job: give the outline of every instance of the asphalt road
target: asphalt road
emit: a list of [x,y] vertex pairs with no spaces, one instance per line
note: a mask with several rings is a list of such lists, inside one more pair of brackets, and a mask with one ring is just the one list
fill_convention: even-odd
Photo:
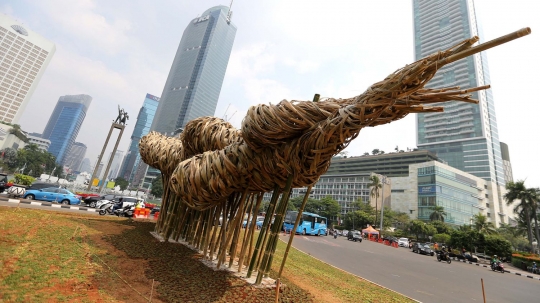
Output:
[[[361,243],[349,241],[344,237],[334,238],[330,236],[323,237],[295,235],[293,246],[325,262],[422,302],[483,302],[481,280],[483,279],[486,297],[486,302],[540,302],[540,281],[508,273],[493,272],[491,269],[460,262],[453,262],[449,265],[445,262],[437,262],[436,257],[414,254],[407,248],[396,248],[365,240]],[[289,236],[280,236],[283,240],[288,241]]]

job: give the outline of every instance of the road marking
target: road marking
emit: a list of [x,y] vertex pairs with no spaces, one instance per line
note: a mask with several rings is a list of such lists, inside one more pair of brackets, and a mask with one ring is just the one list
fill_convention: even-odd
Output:
[[435,295],[424,291],[418,290],[415,291],[417,292],[428,295],[433,296]]
[[369,253],[374,254],[374,252],[366,250],[362,250]]
[[392,275],[392,276],[399,277],[401,276],[393,274]]

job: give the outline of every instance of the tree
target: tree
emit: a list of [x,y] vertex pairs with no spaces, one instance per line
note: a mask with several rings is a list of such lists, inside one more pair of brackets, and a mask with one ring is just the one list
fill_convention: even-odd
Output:
[[162,197],[164,189],[163,188],[162,178],[161,175],[160,176],[155,178],[152,182],[151,193],[155,196],[159,198]]
[[475,214],[473,218],[473,228],[480,233],[485,235],[489,235],[496,234],[497,232],[493,223],[488,221],[486,216],[482,214]]
[[506,187],[507,192],[504,196],[504,198],[507,202],[507,206],[513,204],[516,200],[520,201],[515,205],[514,212],[522,212],[525,219],[526,224],[527,228],[527,235],[531,248],[533,240],[531,218],[534,218],[535,224],[536,238],[540,240],[536,215],[538,207],[537,195],[535,195],[535,190],[529,189],[526,188],[523,180],[519,180],[516,182],[507,182]]
[[485,238],[485,244],[483,247],[483,249],[487,255],[496,255],[507,258],[511,256],[512,252],[512,247],[511,243],[502,237],[498,235],[486,235]]
[[434,235],[433,236],[433,242],[442,243],[449,243],[451,238],[452,237],[448,234],[442,233],[438,233]]
[[373,215],[371,215],[363,211],[359,210],[358,211],[348,212],[345,216],[343,223],[343,224],[345,228],[350,230],[355,229],[360,229],[365,227],[372,222],[373,218]]
[[117,177],[115,180],[115,185],[116,185],[120,186],[120,190],[124,191],[128,186],[129,184],[129,182],[122,177]]
[[440,221],[444,222],[445,216],[448,214],[444,211],[444,207],[440,206],[433,206],[435,207],[431,207],[432,212],[430,215],[430,220],[433,221]]
[[431,225],[436,228],[437,232],[437,234],[446,234],[450,235],[453,230],[453,228],[447,224],[442,221],[440,221],[436,220],[438,221],[433,221],[427,224]]
[[370,153],[366,152],[362,155],[365,156],[369,156],[369,154]]
[[380,151],[379,149],[375,149],[372,151],[372,155],[377,155],[381,152]]
[[372,175],[371,175],[369,179],[370,183],[368,185],[370,188],[370,193],[371,197],[375,197],[375,218],[374,225],[376,225],[377,219],[377,200],[379,196],[379,191],[382,187],[382,185],[378,176],[379,175],[374,174]]
[[409,228],[411,233],[415,235],[418,242],[418,240],[420,235],[423,234],[424,234],[425,228],[426,223],[420,220],[415,219],[417,220],[411,220]]
[[28,144],[29,140],[21,129],[19,124],[13,124],[11,130],[10,128],[9,133],[14,135],[22,141]]

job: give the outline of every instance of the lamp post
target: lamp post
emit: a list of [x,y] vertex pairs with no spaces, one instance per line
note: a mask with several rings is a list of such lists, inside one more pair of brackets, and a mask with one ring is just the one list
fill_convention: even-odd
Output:
[[534,239],[532,243],[533,249],[533,253],[537,253],[537,251],[538,243],[536,239]]
[[384,206],[384,186],[385,184],[389,184],[386,176],[384,176],[380,175],[382,176],[381,180],[382,186],[381,197],[382,201],[381,206],[381,212],[380,229],[380,233],[382,233],[383,229],[383,224]]

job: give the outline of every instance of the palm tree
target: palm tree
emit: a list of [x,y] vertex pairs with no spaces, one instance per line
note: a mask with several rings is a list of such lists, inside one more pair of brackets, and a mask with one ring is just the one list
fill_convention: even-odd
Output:
[[[519,180],[516,182],[510,182],[506,184],[506,188],[507,192],[504,196],[504,198],[507,202],[507,206],[513,204],[516,200],[520,201],[515,205],[514,212],[522,213],[525,218],[527,229],[527,234],[530,246],[532,247],[533,237],[532,230],[531,217],[535,217],[537,212],[538,206],[536,190],[532,189],[527,189],[524,184],[524,180]],[[535,218],[535,225],[536,237],[539,238],[538,229],[537,219]]]
[[482,214],[475,214],[473,218],[473,225],[475,230],[482,234],[488,235],[495,234],[497,233],[496,229],[493,223],[488,221],[486,216]]
[[368,185],[370,188],[370,193],[371,197],[375,197],[375,217],[374,226],[376,225],[377,221],[377,217],[378,213],[377,208],[377,200],[379,196],[379,191],[382,187],[382,185],[378,176],[379,175],[372,174],[369,179],[370,183]]
[[442,206],[436,206],[429,208],[433,211],[430,215],[430,220],[433,221],[440,221],[444,222],[445,218],[446,215],[447,217],[447,213],[444,211],[444,207]]

